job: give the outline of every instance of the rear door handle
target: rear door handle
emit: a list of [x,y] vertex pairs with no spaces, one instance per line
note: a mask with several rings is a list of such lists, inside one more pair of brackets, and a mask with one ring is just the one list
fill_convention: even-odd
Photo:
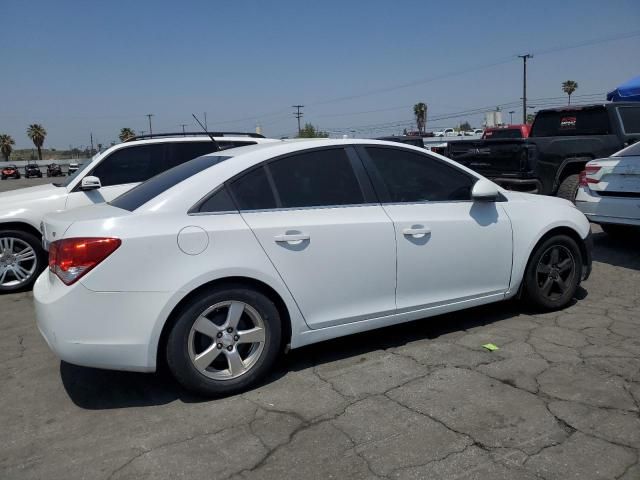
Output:
[[303,241],[310,240],[310,235],[301,233],[295,234],[288,234],[278,235],[274,237],[275,242],[280,243],[285,243],[299,242]]
[[429,228],[419,225],[413,225],[412,227],[403,229],[403,234],[406,236],[411,236],[415,238],[422,238],[431,233],[431,231]]

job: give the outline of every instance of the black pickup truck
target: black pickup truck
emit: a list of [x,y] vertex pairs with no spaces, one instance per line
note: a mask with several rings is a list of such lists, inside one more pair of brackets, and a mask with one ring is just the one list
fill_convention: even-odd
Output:
[[640,103],[627,102],[575,106],[540,110],[534,119],[529,139],[492,139],[472,141],[454,141],[448,143],[447,156],[489,178],[507,189],[550,195],[556,195],[573,201],[578,187],[579,175],[587,162],[593,159],[605,157],[640,139]]

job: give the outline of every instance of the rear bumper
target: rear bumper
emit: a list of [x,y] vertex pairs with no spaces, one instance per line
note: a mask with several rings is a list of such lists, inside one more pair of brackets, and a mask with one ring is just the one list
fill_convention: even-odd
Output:
[[148,372],[156,369],[156,344],[154,332],[162,310],[170,297],[170,293],[146,292],[95,292],[78,283],[67,287],[46,269],[35,283],[33,293],[38,328],[49,346],[58,357],[67,362],[77,365],[99,368]]
[[575,205],[591,222],[601,224],[615,224],[635,226],[640,226],[640,198],[634,198],[603,196],[592,194],[585,186],[578,189]]

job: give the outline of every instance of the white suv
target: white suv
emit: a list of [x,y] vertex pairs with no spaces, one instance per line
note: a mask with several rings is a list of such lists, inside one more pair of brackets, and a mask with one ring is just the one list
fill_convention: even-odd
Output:
[[[30,286],[46,265],[46,254],[41,245],[40,223],[45,213],[110,201],[138,184],[168,169],[218,149],[207,135],[200,134],[189,136],[160,134],[148,139],[128,141],[114,146],[84,162],[77,171],[63,182],[27,188],[0,194],[0,293],[14,291]],[[253,144],[279,141],[255,134],[215,133],[214,137],[220,150]]]

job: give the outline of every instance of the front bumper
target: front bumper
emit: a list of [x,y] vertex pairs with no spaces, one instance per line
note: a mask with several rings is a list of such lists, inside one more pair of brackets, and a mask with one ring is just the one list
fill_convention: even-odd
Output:
[[35,282],[33,293],[38,328],[49,346],[59,358],[69,363],[89,367],[147,372],[156,369],[157,327],[163,310],[171,294],[159,292],[97,292],[90,290],[79,282],[71,286],[65,285],[46,269]]

